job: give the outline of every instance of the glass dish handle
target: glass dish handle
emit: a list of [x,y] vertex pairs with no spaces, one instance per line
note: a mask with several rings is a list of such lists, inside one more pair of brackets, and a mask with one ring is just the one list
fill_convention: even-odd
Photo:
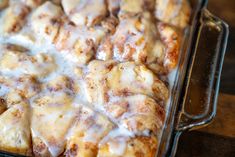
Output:
[[196,128],[208,124],[212,120],[216,113],[217,100],[219,89],[220,78],[224,57],[227,41],[229,31],[228,29],[228,25],[220,19],[211,14],[207,9],[201,11],[202,16],[198,25],[197,39],[194,44],[192,49],[190,61],[186,72],[186,76],[182,92],[182,102],[178,119],[176,127],[178,131],[186,130]]

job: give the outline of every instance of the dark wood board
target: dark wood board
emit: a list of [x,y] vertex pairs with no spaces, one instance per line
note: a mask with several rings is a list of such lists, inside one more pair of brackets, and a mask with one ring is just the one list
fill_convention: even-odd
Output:
[[235,139],[217,135],[204,132],[192,131],[192,132],[182,135],[180,143],[178,147],[178,149],[176,157],[235,157]]

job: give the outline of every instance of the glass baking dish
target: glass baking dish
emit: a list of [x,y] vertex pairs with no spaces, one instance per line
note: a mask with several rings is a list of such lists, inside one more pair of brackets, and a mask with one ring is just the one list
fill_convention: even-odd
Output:
[[[219,87],[220,77],[227,41],[228,33],[228,27],[226,23],[211,14],[207,9],[207,0],[190,0],[193,12],[192,11],[191,23],[190,27],[185,32],[184,41],[181,47],[181,56],[175,78],[171,93],[171,99],[168,108],[168,113],[162,134],[158,151],[156,154],[157,157],[168,156],[174,156],[175,154],[179,137],[183,131],[194,129],[208,124],[213,118],[216,112],[216,106]],[[1,151],[0,156],[20,156],[18,155],[9,153]]]
[[228,26],[225,22],[213,15],[207,10],[207,0],[190,0],[192,8],[191,26],[186,30],[180,56],[181,56],[178,67],[177,74],[172,91],[168,114],[162,135],[158,153],[157,153],[156,157],[167,156],[174,156],[176,152],[178,140],[182,132],[204,126],[211,122],[215,115],[219,90],[220,77],[225,53],[229,31]]

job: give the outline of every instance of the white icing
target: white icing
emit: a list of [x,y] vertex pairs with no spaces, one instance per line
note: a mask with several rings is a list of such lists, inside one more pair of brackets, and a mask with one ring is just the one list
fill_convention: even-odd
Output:
[[119,156],[123,155],[126,149],[126,140],[125,138],[123,139],[119,139],[117,144],[115,140],[115,142],[110,141],[109,143],[108,141],[109,148],[111,153]]
[[125,154],[124,153],[126,149],[126,145],[129,138],[134,137],[135,134],[132,132],[131,132],[124,127],[123,126],[119,126],[119,128],[112,130],[99,144],[106,143],[109,145],[110,152],[114,154],[119,156],[123,154]]
[[[5,68],[0,69],[0,75],[14,78],[18,78],[26,74],[30,74],[37,75],[38,81],[44,85],[62,75],[67,76],[72,79],[74,85],[78,86],[78,91],[74,92],[69,89],[64,89],[61,91],[53,93],[47,89],[43,89],[41,92],[29,99],[30,104],[32,108],[35,108],[34,100],[38,97],[49,95],[56,99],[59,99],[65,95],[72,98],[68,108],[67,107],[57,110],[47,111],[47,115],[43,115],[39,123],[35,122],[31,128],[32,137],[39,137],[47,146],[52,156],[58,156],[63,150],[65,144],[65,140],[72,136],[70,130],[70,125],[63,135],[57,134],[57,128],[53,128],[53,125],[59,126],[57,121],[59,116],[63,115],[62,122],[71,121],[77,114],[73,111],[67,111],[69,107],[70,110],[84,106],[88,107],[94,112],[108,117],[108,121],[115,125],[115,129],[109,132],[108,135],[103,138],[100,144],[107,142],[111,153],[121,156],[125,152],[126,148],[127,140],[137,135],[150,136],[150,130],[144,130],[141,134],[128,130],[126,124],[120,124],[118,120],[112,117],[104,108],[104,101],[103,103],[100,96],[98,102],[102,102],[102,104],[91,102],[88,101],[87,85],[84,80],[84,76],[80,78],[76,75],[74,71],[78,66],[78,58],[70,51],[79,37],[81,42],[85,43],[87,39],[92,39],[96,46],[105,34],[105,30],[101,27],[95,25],[94,30],[85,27],[77,26],[76,28],[65,25],[64,28],[67,31],[72,32],[70,37],[66,40],[65,46],[60,51],[56,46],[60,46],[65,43],[52,44],[50,36],[49,39],[44,30],[50,20],[47,18],[42,20],[38,20],[39,13],[53,9],[57,9],[56,15],[60,14],[60,9],[55,7],[48,1],[41,9],[28,16],[28,20],[35,18],[34,23],[29,23],[17,34],[5,36],[0,35],[0,44],[10,43],[20,45],[29,49],[29,51],[25,52],[28,58],[35,57],[36,62],[31,62],[30,59],[20,62],[19,66],[13,70]],[[144,88],[148,89],[153,86],[154,80],[153,74],[142,70],[141,73],[135,72],[135,64],[130,64],[130,68],[124,68],[120,77],[120,85],[126,87],[125,85],[135,85],[137,74],[143,81]],[[89,13],[90,9],[95,13],[88,15],[88,25],[91,25],[92,21],[98,14],[97,6],[93,4],[92,7],[86,8],[82,10],[87,4],[87,1],[81,1],[81,4],[75,9],[77,12],[73,16],[69,18],[77,24],[84,24],[83,18]],[[129,30],[136,35],[133,39],[128,40],[127,44],[135,45],[137,40],[144,35],[134,28],[134,21],[127,20],[120,24],[120,28],[125,25],[126,29],[121,28],[115,33],[114,38],[120,34],[127,34]],[[89,142],[98,143],[101,135],[105,129],[97,125],[92,125],[87,131],[83,139],[84,141]],[[62,136],[61,141],[55,145],[51,144],[42,132],[47,130],[40,130],[45,124],[49,125],[49,131],[55,132],[55,135]],[[171,90],[174,85],[176,77],[177,69],[174,69],[168,76],[169,85]],[[8,93],[11,88],[14,89],[17,87],[8,87],[4,85],[0,85],[0,96],[3,97]],[[141,96],[137,95],[138,99],[134,96],[129,99],[130,109],[133,109],[135,106],[131,104],[141,100]],[[122,62],[123,58],[119,53],[118,47],[114,47],[114,58]],[[112,96],[112,93],[109,93],[109,102],[114,102],[119,101],[123,98],[116,96]],[[48,63],[41,58],[41,54],[53,57],[54,63],[50,62]],[[133,56],[134,60],[137,60],[139,52],[143,49],[146,43],[141,43],[136,51],[136,56]],[[74,6],[65,6],[67,5],[66,1],[62,1],[63,6],[68,16],[70,16],[69,10],[72,8],[65,8]],[[89,73],[86,65],[79,65],[82,70],[83,74]],[[100,52],[98,58],[103,59],[107,58],[105,55],[107,54]],[[127,112],[123,114],[122,118],[129,117],[133,113]],[[172,98],[170,98],[167,103],[166,111],[167,111]],[[162,45],[160,45],[156,51],[162,51]],[[134,126],[136,122],[133,119],[130,124]],[[169,36],[171,32],[166,32],[165,36]],[[103,0],[100,0],[95,3],[103,3]],[[4,56],[0,51],[0,59]],[[108,140],[110,139],[116,139],[115,142]],[[4,127],[2,131],[9,129]],[[53,11],[50,16],[54,17]],[[95,79],[99,77],[94,75]],[[51,67],[54,70],[50,71]],[[52,105],[59,105],[57,104],[49,104]],[[39,22],[40,26],[37,25]]]

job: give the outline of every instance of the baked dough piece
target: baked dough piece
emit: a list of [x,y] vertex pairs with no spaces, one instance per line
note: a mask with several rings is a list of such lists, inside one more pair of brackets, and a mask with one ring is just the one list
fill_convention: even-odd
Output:
[[72,107],[73,96],[71,86],[65,76],[60,76],[52,80],[47,84],[43,88],[41,93],[40,93],[33,99],[31,103],[32,111],[31,126],[33,146],[33,151],[36,156],[57,156],[61,154],[64,150],[66,141],[65,137],[75,118],[78,111],[77,109]]
[[132,16],[136,14],[140,13],[144,11],[144,0],[134,0],[136,1],[128,0],[121,0],[120,4],[120,8],[119,17],[126,16],[125,14],[128,14],[128,16]]
[[160,22],[157,26],[158,26],[158,30],[163,43],[165,46],[165,53],[163,61],[162,59],[163,66],[167,68],[168,69],[173,69],[177,66],[178,60],[180,43],[178,35],[174,29],[168,25]]
[[162,21],[163,22],[171,24],[181,28],[185,28],[188,25],[190,17],[190,6],[188,0],[156,0],[155,13],[156,18]]
[[99,47],[96,55],[97,59],[105,60],[112,59],[112,58],[119,61],[132,61],[144,63],[147,62],[149,54],[151,53],[153,47],[154,41],[156,34],[156,29],[151,20],[151,15],[147,12],[142,13],[144,14],[140,14],[133,16],[128,16],[124,18],[121,19],[116,29],[116,32],[112,35],[107,37]]
[[154,10],[155,2],[155,0],[134,0],[136,1],[130,0],[109,0],[107,1],[108,5],[108,8],[109,12],[113,15],[117,15],[120,8],[121,10],[121,12],[129,13],[133,14],[132,15],[136,13],[140,13],[144,10],[148,10],[150,11]]
[[45,86],[49,91],[53,92],[57,92],[61,91],[66,92],[72,94],[70,95],[77,93],[79,90],[78,86],[75,84],[73,79],[65,75],[60,75],[55,78],[49,81]]
[[[65,146],[65,137],[75,117],[76,110],[70,106],[70,102],[69,97],[61,94],[54,97],[50,96],[41,97],[38,99],[36,99],[32,106],[32,113],[31,126],[33,145],[33,151],[36,156],[45,156],[49,155],[52,156],[56,156],[60,155],[63,151]],[[56,100],[56,98],[60,98]]]
[[48,54],[44,53],[38,53],[37,55],[33,56],[28,54],[28,51],[22,51],[24,52],[10,50],[8,49],[4,49],[2,53],[2,57],[0,59],[0,64],[1,70],[10,72],[14,73],[15,72],[19,72],[19,73],[35,75],[39,77],[43,77],[49,74],[56,69],[56,64],[54,60],[54,57]]
[[[29,12],[29,8],[25,5],[21,3],[14,3],[1,12],[0,21],[0,34],[2,35],[6,35],[10,33],[14,33],[19,31],[21,29],[25,22],[25,18]],[[6,6],[3,1],[2,3],[4,4],[1,5]]]
[[69,57],[69,59],[74,62],[75,62],[80,65],[83,65],[87,63],[91,60],[95,53],[95,51],[102,38],[104,37],[105,33],[105,29],[99,26],[91,27],[90,28],[77,26],[77,27],[69,23],[65,23],[64,25],[60,27],[60,30],[58,35],[54,42],[55,45],[58,51],[65,51],[66,55],[71,57]]
[[29,7],[33,9],[37,7],[45,1],[46,0],[10,0],[13,1],[20,1]]
[[139,135],[145,134],[152,133],[157,136],[160,135],[164,123],[165,117],[165,112],[164,108],[155,102],[152,98],[160,100],[164,102],[168,99],[168,90],[164,83],[159,80],[152,72],[142,65],[137,65],[133,62],[119,63],[119,64],[113,61],[95,61],[90,62],[88,66],[88,72],[86,76],[85,75],[86,86],[85,90],[88,101],[93,105],[95,109],[101,111],[105,113],[105,115],[114,120],[119,127],[123,127],[132,132]]
[[31,126],[32,135],[33,147],[33,151],[36,156],[46,156],[50,153],[50,156],[59,156],[63,151],[66,143],[65,138],[66,134],[72,123],[74,119],[76,114],[75,115],[76,110],[69,107],[68,108],[68,104],[64,104],[60,105],[60,108],[56,103],[54,107],[53,104],[46,104],[43,106],[37,105],[33,105],[32,113]]
[[153,157],[155,154],[157,150],[158,141],[156,137],[154,136],[144,137],[146,136],[139,136],[131,138],[128,138],[124,136],[116,136],[118,137],[110,138],[105,142],[104,142],[100,145],[98,153],[98,157],[119,157],[123,156],[128,157]]
[[65,154],[66,156],[83,157],[96,157],[97,155],[98,149],[98,145],[102,138],[106,136],[113,127],[114,129],[115,125],[111,122],[110,122],[108,118],[94,111],[87,107],[81,106],[79,110],[79,112],[76,117],[76,120],[67,137],[67,141]]
[[[122,0],[121,10],[119,16],[120,21],[118,25],[114,34],[106,37],[98,48],[96,55],[96,59],[106,60],[113,59],[119,61],[134,61],[138,63],[144,63],[149,67],[154,70],[155,73],[166,73],[170,71],[176,67],[178,61],[179,49],[179,41],[178,36],[175,30],[165,24],[159,23],[158,32],[156,30],[153,20],[151,17],[149,12],[144,11],[142,5],[146,4],[142,1],[135,1],[135,3],[130,2],[125,4]],[[135,5],[131,8],[130,5]],[[157,37],[158,33],[160,36]]]
[[[85,77],[85,90],[88,102],[98,105],[108,102],[110,96],[125,96],[137,94],[142,94],[147,95],[154,98],[163,101],[167,101],[169,94],[168,89],[164,83],[153,73],[143,65],[138,65],[133,62],[128,62],[116,64],[115,62],[111,61],[106,61],[102,63],[102,61],[92,61],[89,65],[88,73]],[[93,66],[97,64],[97,63],[102,65],[98,66]]]
[[94,25],[98,23],[106,16],[107,12],[106,4],[105,0],[62,0],[62,5],[66,14],[70,19],[71,21],[77,25],[90,26]]
[[[146,65],[152,69],[156,73],[161,73],[159,74],[167,73],[176,67],[178,62],[179,50],[179,38],[177,33],[175,29],[168,25],[160,22],[157,24],[157,28],[154,26],[149,13],[146,12],[142,14],[134,16],[126,17],[120,20],[120,22],[116,29],[115,34],[108,36],[103,40],[96,53],[96,58],[102,60],[107,60],[112,59],[123,62],[128,61],[133,61],[137,63],[142,63]],[[155,36],[159,35],[158,38]]]
[[126,63],[121,63],[114,67],[112,69],[108,74],[107,77],[107,81],[108,87],[111,91],[112,94],[118,96],[125,96],[133,94],[142,94],[147,95],[156,99],[157,99],[165,101],[167,100],[169,95],[168,90],[168,89],[164,83],[151,71],[143,65],[138,65],[133,62],[124,62]]
[[[166,74],[176,67],[178,62],[180,40],[177,33],[175,29],[168,25],[161,22],[157,22],[157,29],[151,16],[144,6],[147,4],[154,3],[153,1],[134,1],[124,0],[120,2],[119,23],[116,28],[115,33],[107,36],[105,38],[102,42],[97,51],[96,56],[97,59],[106,60],[112,59],[123,62],[126,61],[134,61],[138,63],[144,63],[152,70],[156,73],[161,74]],[[185,25],[187,25],[189,21],[185,21]]]
[[23,75],[19,77],[6,77],[0,76],[1,89],[2,88],[6,89],[4,94],[6,98],[5,101],[6,99],[7,106],[14,105],[12,104],[20,103],[23,99],[24,98],[28,99],[32,97],[40,92],[41,88],[40,84],[37,79],[33,76],[27,75]]
[[49,1],[47,1],[33,11],[32,15],[29,22],[31,27],[35,34],[35,36],[41,40],[47,43],[49,42],[52,43],[57,34],[59,30],[60,23],[61,17],[63,14],[62,9],[58,6]]
[[88,72],[84,79],[85,81],[85,88],[84,93],[85,91],[86,98],[89,103],[92,103],[98,106],[108,102],[109,98],[108,94],[108,90],[106,76],[110,71],[117,63],[116,62],[111,60],[107,61],[103,61],[96,60],[92,61],[91,61],[88,66]]
[[147,59],[148,54],[151,50],[155,39],[156,29],[152,20],[149,12],[144,9],[144,1],[140,0],[133,1],[131,0],[121,0],[120,3],[120,10],[118,15],[119,19],[119,23],[116,28],[116,30],[114,34],[105,38],[99,47],[96,55],[97,59],[105,60],[112,59],[112,58],[119,61],[133,61],[145,63]]
[[21,102],[21,103],[15,105],[11,107],[3,113],[0,116],[0,150],[8,151],[14,153],[24,155],[31,155],[31,149],[30,128],[29,121],[30,115],[29,106],[25,102]]
[[125,97],[117,98],[104,105],[104,109],[105,111],[111,119],[115,119],[118,123],[118,124],[135,133],[140,134],[148,133],[150,132],[156,135],[159,135],[163,126],[165,118],[165,111],[163,107],[158,104],[154,100],[147,96],[138,94],[138,95],[129,96]]

